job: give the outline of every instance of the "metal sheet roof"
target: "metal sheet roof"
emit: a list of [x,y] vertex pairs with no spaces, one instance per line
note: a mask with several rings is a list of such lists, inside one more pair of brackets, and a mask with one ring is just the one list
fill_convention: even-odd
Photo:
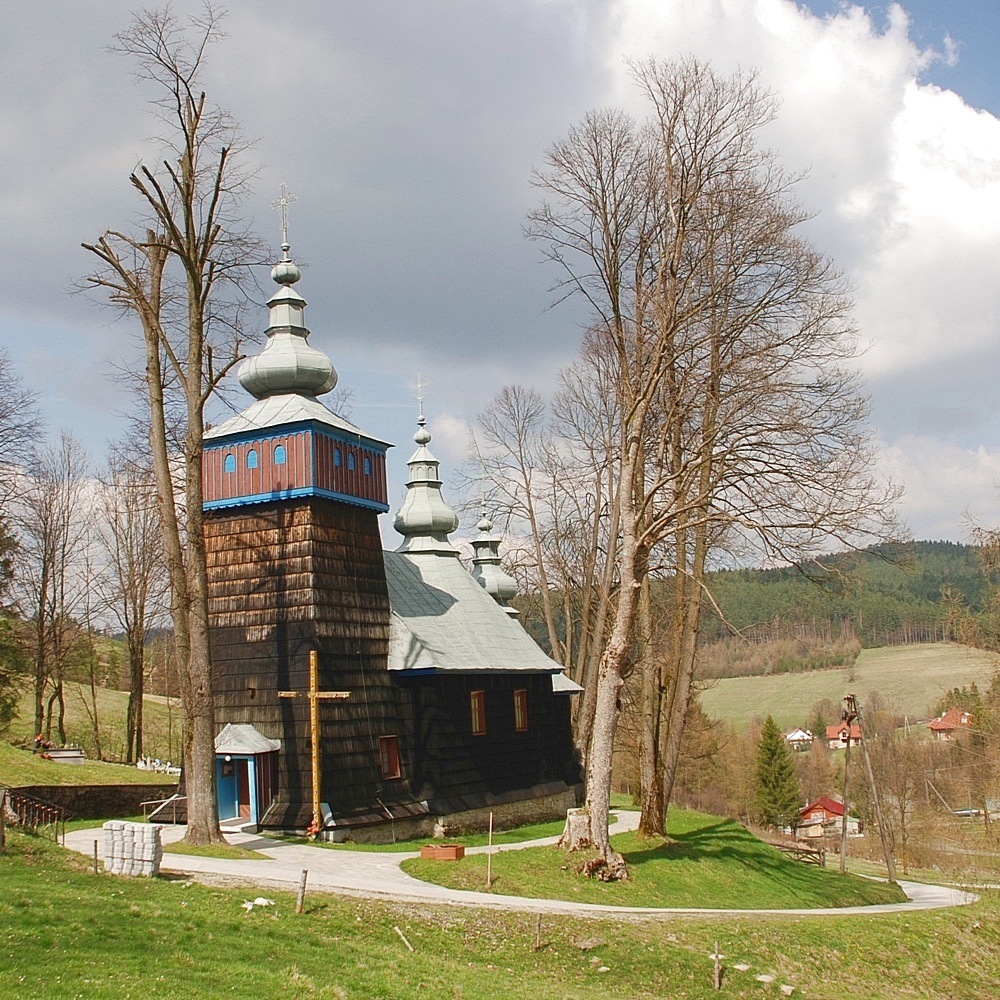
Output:
[[476,581],[456,556],[425,553],[388,552],[384,554],[391,609],[389,669],[423,672],[505,672],[512,671],[558,673],[562,668],[541,650],[519,623],[511,618]]
[[280,749],[281,741],[264,737],[252,724],[237,724],[229,723],[221,731],[215,740],[215,750],[217,754],[253,755],[270,752]]

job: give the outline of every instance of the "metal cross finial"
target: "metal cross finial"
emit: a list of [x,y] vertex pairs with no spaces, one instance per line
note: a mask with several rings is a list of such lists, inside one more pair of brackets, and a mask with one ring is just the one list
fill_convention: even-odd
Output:
[[423,410],[424,391],[428,384],[423,379],[422,373],[418,372],[416,384],[416,397],[418,401],[418,419],[421,421],[425,420]]
[[281,216],[282,236],[282,244],[288,244],[288,209],[290,205],[296,201],[295,196],[289,193],[285,182],[282,182],[279,189],[279,197],[272,203],[271,207],[279,211]]

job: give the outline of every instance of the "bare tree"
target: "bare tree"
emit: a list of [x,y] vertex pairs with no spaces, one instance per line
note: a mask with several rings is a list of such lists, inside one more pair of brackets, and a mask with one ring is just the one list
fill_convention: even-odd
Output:
[[64,675],[80,633],[77,619],[85,605],[87,580],[86,559],[90,522],[87,495],[87,456],[78,442],[64,431],[58,445],[40,449],[18,487],[17,524],[21,541],[21,570],[17,579],[18,604],[27,622],[34,683],[34,732],[51,739],[53,724],[61,742],[66,741]]
[[797,232],[806,217],[792,197],[793,182],[756,138],[774,114],[773,102],[751,76],[720,77],[702,63],[649,61],[633,68],[652,113],[643,126],[616,111],[593,113],[551,149],[535,181],[552,200],[532,214],[529,233],[563,271],[562,293],[584,295],[594,314],[586,354],[611,374],[615,421],[609,516],[615,527],[616,596],[594,682],[594,711],[587,752],[587,838],[618,876],[627,870],[609,844],[607,824],[613,747],[623,678],[636,661],[645,580],[655,572],[669,581],[669,651],[648,685],[643,770],[643,829],[662,833],[688,711],[709,556],[722,544],[753,546],[765,559],[803,559],[833,540],[848,544],[884,537],[895,492],[871,473],[872,455],[862,423],[867,411],[851,367],[856,345],[842,280]]
[[[116,50],[134,60],[139,78],[157,91],[153,104],[167,132],[161,138],[166,158],[157,166],[141,165],[129,178],[149,221],[147,230],[135,236],[111,229],[85,248],[99,259],[98,269],[86,280],[106,293],[111,302],[139,320],[143,335],[151,447],[166,565],[171,587],[171,613],[182,678],[182,703],[185,721],[183,763],[187,796],[189,842],[204,843],[221,840],[215,789],[214,714],[209,641],[201,466],[205,405],[223,377],[239,359],[238,316],[232,311],[240,301],[239,288],[248,278],[247,266],[258,259],[259,247],[239,221],[238,206],[248,178],[238,165],[243,145],[236,125],[227,113],[210,105],[199,84],[208,47],[221,36],[219,13],[207,4],[202,15],[181,24],[170,9],[137,13],[129,29],[116,36]],[[226,299],[225,289],[238,292]]]
[[41,421],[38,413],[35,395],[26,388],[17,374],[6,350],[0,348],[0,453],[3,457],[0,461],[0,519],[6,520],[8,516],[7,505],[14,493],[21,473],[29,463],[41,430]]
[[148,632],[157,625],[167,603],[168,583],[163,569],[162,542],[154,476],[147,463],[136,459],[137,450],[125,442],[111,448],[98,502],[96,534],[106,564],[96,587],[102,609],[118,626],[124,636],[129,666],[129,696],[126,725],[126,762],[134,762],[143,756],[142,711],[146,667],[145,652]]

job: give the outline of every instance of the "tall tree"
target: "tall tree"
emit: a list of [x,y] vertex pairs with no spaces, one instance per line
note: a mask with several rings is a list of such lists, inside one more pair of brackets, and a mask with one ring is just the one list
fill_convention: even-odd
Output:
[[142,164],[129,178],[149,221],[144,232],[133,235],[110,229],[86,249],[99,259],[98,270],[86,279],[139,322],[143,336],[151,450],[166,564],[171,587],[171,613],[182,681],[182,703],[185,722],[183,756],[188,815],[187,839],[195,844],[221,840],[215,786],[215,726],[208,625],[206,561],[203,530],[202,460],[205,405],[223,377],[239,359],[238,318],[232,311],[241,299],[225,295],[248,280],[248,265],[257,261],[260,249],[239,220],[238,207],[247,179],[238,162],[243,146],[236,124],[226,112],[210,105],[200,83],[208,47],[221,36],[220,14],[208,4],[202,14],[181,24],[170,8],[138,13],[128,29],[116,36],[116,50],[134,60],[139,78],[157,91],[152,105],[168,131],[163,139],[165,158],[159,166]]
[[129,666],[129,695],[126,724],[126,762],[138,761],[143,755],[142,712],[146,666],[145,652],[148,633],[157,623],[166,603],[167,581],[163,572],[162,539],[156,500],[156,486],[152,471],[145,462],[136,461],[136,449],[125,443],[111,447],[97,507],[97,537],[104,556],[105,567],[97,586],[103,611],[115,621],[124,636]]
[[21,541],[21,570],[16,581],[21,611],[30,624],[30,650],[34,679],[34,733],[51,738],[53,726],[61,742],[66,741],[64,675],[80,633],[76,620],[84,608],[88,579],[86,558],[90,529],[90,509],[87,500],[88,459],[80,443],[64,431],[58,445],[38,449],[18,490],[17,523]]
[[794,819],[801,802],[793,754],[772,716],[768,715],[763,725],[757,747],[756,788],[756,805],[760,821],[769,827],[780,828],[790,824]]
[[586,755],[589,829],[585,835],[618,875],[626,868],[609,846],[607,825],[612,755],[623,677],[643,658],[641,620],[645,581],[653,572],[665,577],[669,590],[669,642],[666,657],[647,661],[656,673],[646,685],[642,827],[648,832],[663,831],[690,700],[709,555],[722,544],[756,550],[763,558],[802,560],[833,539],[848,543],[882,537],[891,527],[890,509],[896,493],[873,477],[870,443],[863,428],[866,406],[850,364],[856,348],[843,281],[797,231],[806,216],[791,196],[794,183],[757,139],[774,114],[773,99],[749,76],[722,77],[694,59],[671,64],[653,60],[633,67],[651,114],[642,125],[617,110],[591,113],[550,151],[536,181],[550,199],[531,215],[529,233],[563,271],[562,294],[582,294],[594,316],[583,357],[609,373],[613,430],[608,516],[613,529],[615,596],[593,681],[592,716]]

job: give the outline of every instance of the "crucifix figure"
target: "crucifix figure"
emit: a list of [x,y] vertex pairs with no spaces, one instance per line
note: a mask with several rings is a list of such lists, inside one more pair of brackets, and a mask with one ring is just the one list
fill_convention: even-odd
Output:
[[322,827],[322,822],[320,802],[320,776],[318,702],[322,700],[342,700],[350,697],[350,693],[345,691],[331,691],[321,692],[318,688],[318,654],[316,650],[311,650],[309,656],[309,688],[307,692],[285,691],[278,691],[278,698],[308,698],[310,707],[311,760],[312,794],[312,817],[311,830],[317,833]]

